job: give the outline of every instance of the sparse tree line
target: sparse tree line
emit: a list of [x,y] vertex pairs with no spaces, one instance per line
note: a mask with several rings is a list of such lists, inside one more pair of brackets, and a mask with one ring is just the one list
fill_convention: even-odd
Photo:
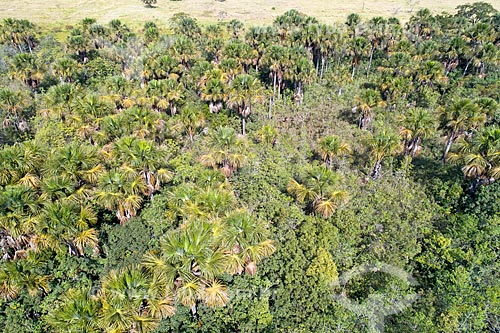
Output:
[[[384,292],[396,299],[417,292],[421,300],[399,314],[386,318],[386,332],[497,332],[500,326],[498,267],[499,232],[497,182],[500,175],[500,13],[487,3],[458,6],[456,13],[434,15],[424,8],[403,24],[396,18],[375,17],[365,20],[351,13],[344,23],[326,24],[292,9],[267,26],[249,27],[236,20],[203,26],[186,14],[174,14],[167,29],[151,21],[135,32],[118,19],[103,25],[89,18],[68,29],[62,37],[24,20],[6,19],[0,24],[0,249],[0,320],[5,332],[257,332],[365,331],[367,321],[346,310],[331,295],[340,292],[361,304],[370,293]],[[418,279],[420,286],[410,286],[380,272],[361,277],[340,291],[332,285],[341,273],[364,263],[383,262],[405,269]],[[257,290],[254,296],[239,297],[232,290]],[[259,291],[274,288],[273,298]]]

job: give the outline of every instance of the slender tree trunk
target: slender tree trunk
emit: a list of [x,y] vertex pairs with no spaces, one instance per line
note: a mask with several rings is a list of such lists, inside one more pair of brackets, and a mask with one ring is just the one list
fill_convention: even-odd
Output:
[[197,314],[197,310],[196,303],[195,304],[191,306],[191,312],[193,319],[197,320],[198,318]]
[[373,180],[377,180],[380,176],[381,166],[381,160],[377,160],[374,167],[372,174],[372,178]]
[[325,61],[324,57],[321,57],[321,65],[320,76],[320,80],[322,80],[324,72],[325,65]]
[[246,134],[246,117],[242,116],[242,135],[245,136]]
[[469,61],[467,63],[462,76],[463,77],[466,75],[468,68],[472,61],[472,56]]
[[420,137],[417,137],[416,140],[414,140],[412,148],[412,150],[411,154],[412,158],[415,157],[417,151],[419,146],[420,141]]
[[453,142],[454,134],[450,134],[447,141],[447,144],[446,144],[442,159],[443,163],[446,163],[446,158]]
[[273,95],[271,99],[270,97],[269,106],[268,115],[268,119],[271,119],[272,117],[272,107],[274,103],[276,96],[277,75],[277,74],[275,71],[273,74]]
[[372,45],[370,52],[369,64],[368,67],[366,75],[368,76],[370,71],[373,57],[374,49],[374,45]]
[[281,76],[278,80],[278,99],[280,98],[281,94],[281,87],[282,83],[282,79]]
[[355,68],[356,68],[354,64],[353,63],[352,70],[351,79],[353,79],[355,74]]
[[271,119],[272,117],[272,109],[273,101],[273,97],[270,97],[269,100],[268,115],[268,119]]
[[277,74],[275,71],[273,74],[273,100],[275,99],[276,95],[277,78]]

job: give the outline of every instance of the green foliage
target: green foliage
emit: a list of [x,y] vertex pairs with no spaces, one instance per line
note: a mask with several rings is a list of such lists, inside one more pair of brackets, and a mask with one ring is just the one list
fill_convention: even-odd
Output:
[[[292,9],[265,27],[248,27],[238,20],[204,26],[185,13],[174,14],[167,29],[148,21],[136,32],[117,19],[104,25],[91,18],[49,32],[24,20],[7,19],[0,23],[0,326],[4,332],[334,332],[362,332],[374,329],[373,314],[416,293],[419,298],[384,319],[385,332],[496,332],[500,326],[498,175],[500,169],[498,11],[485,3],[458,6],[456,13],[435,15],[422,8],[403,26],[397,18],[376,17],[367,21],[353,12],[344,24],[326,24]],[[354,311],[342,301],[342,297],[373,310]],[[413,276],[417,284],[399,279],[398,268]],[[389,264],[397,271],[379,270]],[[352,279],[339,285],[346,273]]]

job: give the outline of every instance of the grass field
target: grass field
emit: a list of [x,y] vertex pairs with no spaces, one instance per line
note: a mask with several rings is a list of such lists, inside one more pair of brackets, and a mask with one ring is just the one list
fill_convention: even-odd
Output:
[[[228,20],[235,18],[250,24],[269,23],[277,16],[290,9],[294,8],[305,13],[316,17],[326,23],[342,20],[350,13],[356,12],[365,17],[378,16],[396,16],[404,21],[420,8],[429,8],[434,12],[453,11],[456,6],[470,1],[463,0],[316,0],[184,0],[180,1],[158,0],[157,8],[147,8],[138,0],[4,0],[0,0],[0,18],[12,17],[19,18],[25,18],[42,25],[67,24],[73,24],[84,17],[92,17],[105,24],[112,19],[118,18],[132,25],[142,25],[143,21],[151,20],[166,21],[173,14],[179,12],[186,12],[197,18],[201,22],[214,22],[221,19]],[[500,5],[500,0],[490,1],[498,9]]]

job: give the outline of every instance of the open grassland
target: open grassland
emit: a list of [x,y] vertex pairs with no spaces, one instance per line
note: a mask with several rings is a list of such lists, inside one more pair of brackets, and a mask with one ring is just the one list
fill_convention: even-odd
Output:
[[[264,0],[187,0],[177,1],[159,0],[155,8],[147,8],[138,0],[53,0],[49,1],[39,0],[0,0],[0,18],[12,17],[17,18],[25,18],[42,25],[65,24],[73,24],[77,21],[86,17],[96,18],[100,22],[105,23],[116,18],[121,19],[132,25],[142,25],[143,21],[154,20],[164,22],[173,14],[179,12],[185,12],[195,17],[202,23],[223,20],[237,19],[250,24],[263,24],[272,22],[275,17],[292,8],[316,17],[323,22],[328,23],[343,20],[350,13],[355,12],[365,17],[378,16],[395,16],[403,20],[407,19],[420,8],[428,8],[435,12],[447,11],[452,12],[456,6],[468,2],[463,0],[371,0]],[[500,1],[489,1],[495,8],[500,8]]]

